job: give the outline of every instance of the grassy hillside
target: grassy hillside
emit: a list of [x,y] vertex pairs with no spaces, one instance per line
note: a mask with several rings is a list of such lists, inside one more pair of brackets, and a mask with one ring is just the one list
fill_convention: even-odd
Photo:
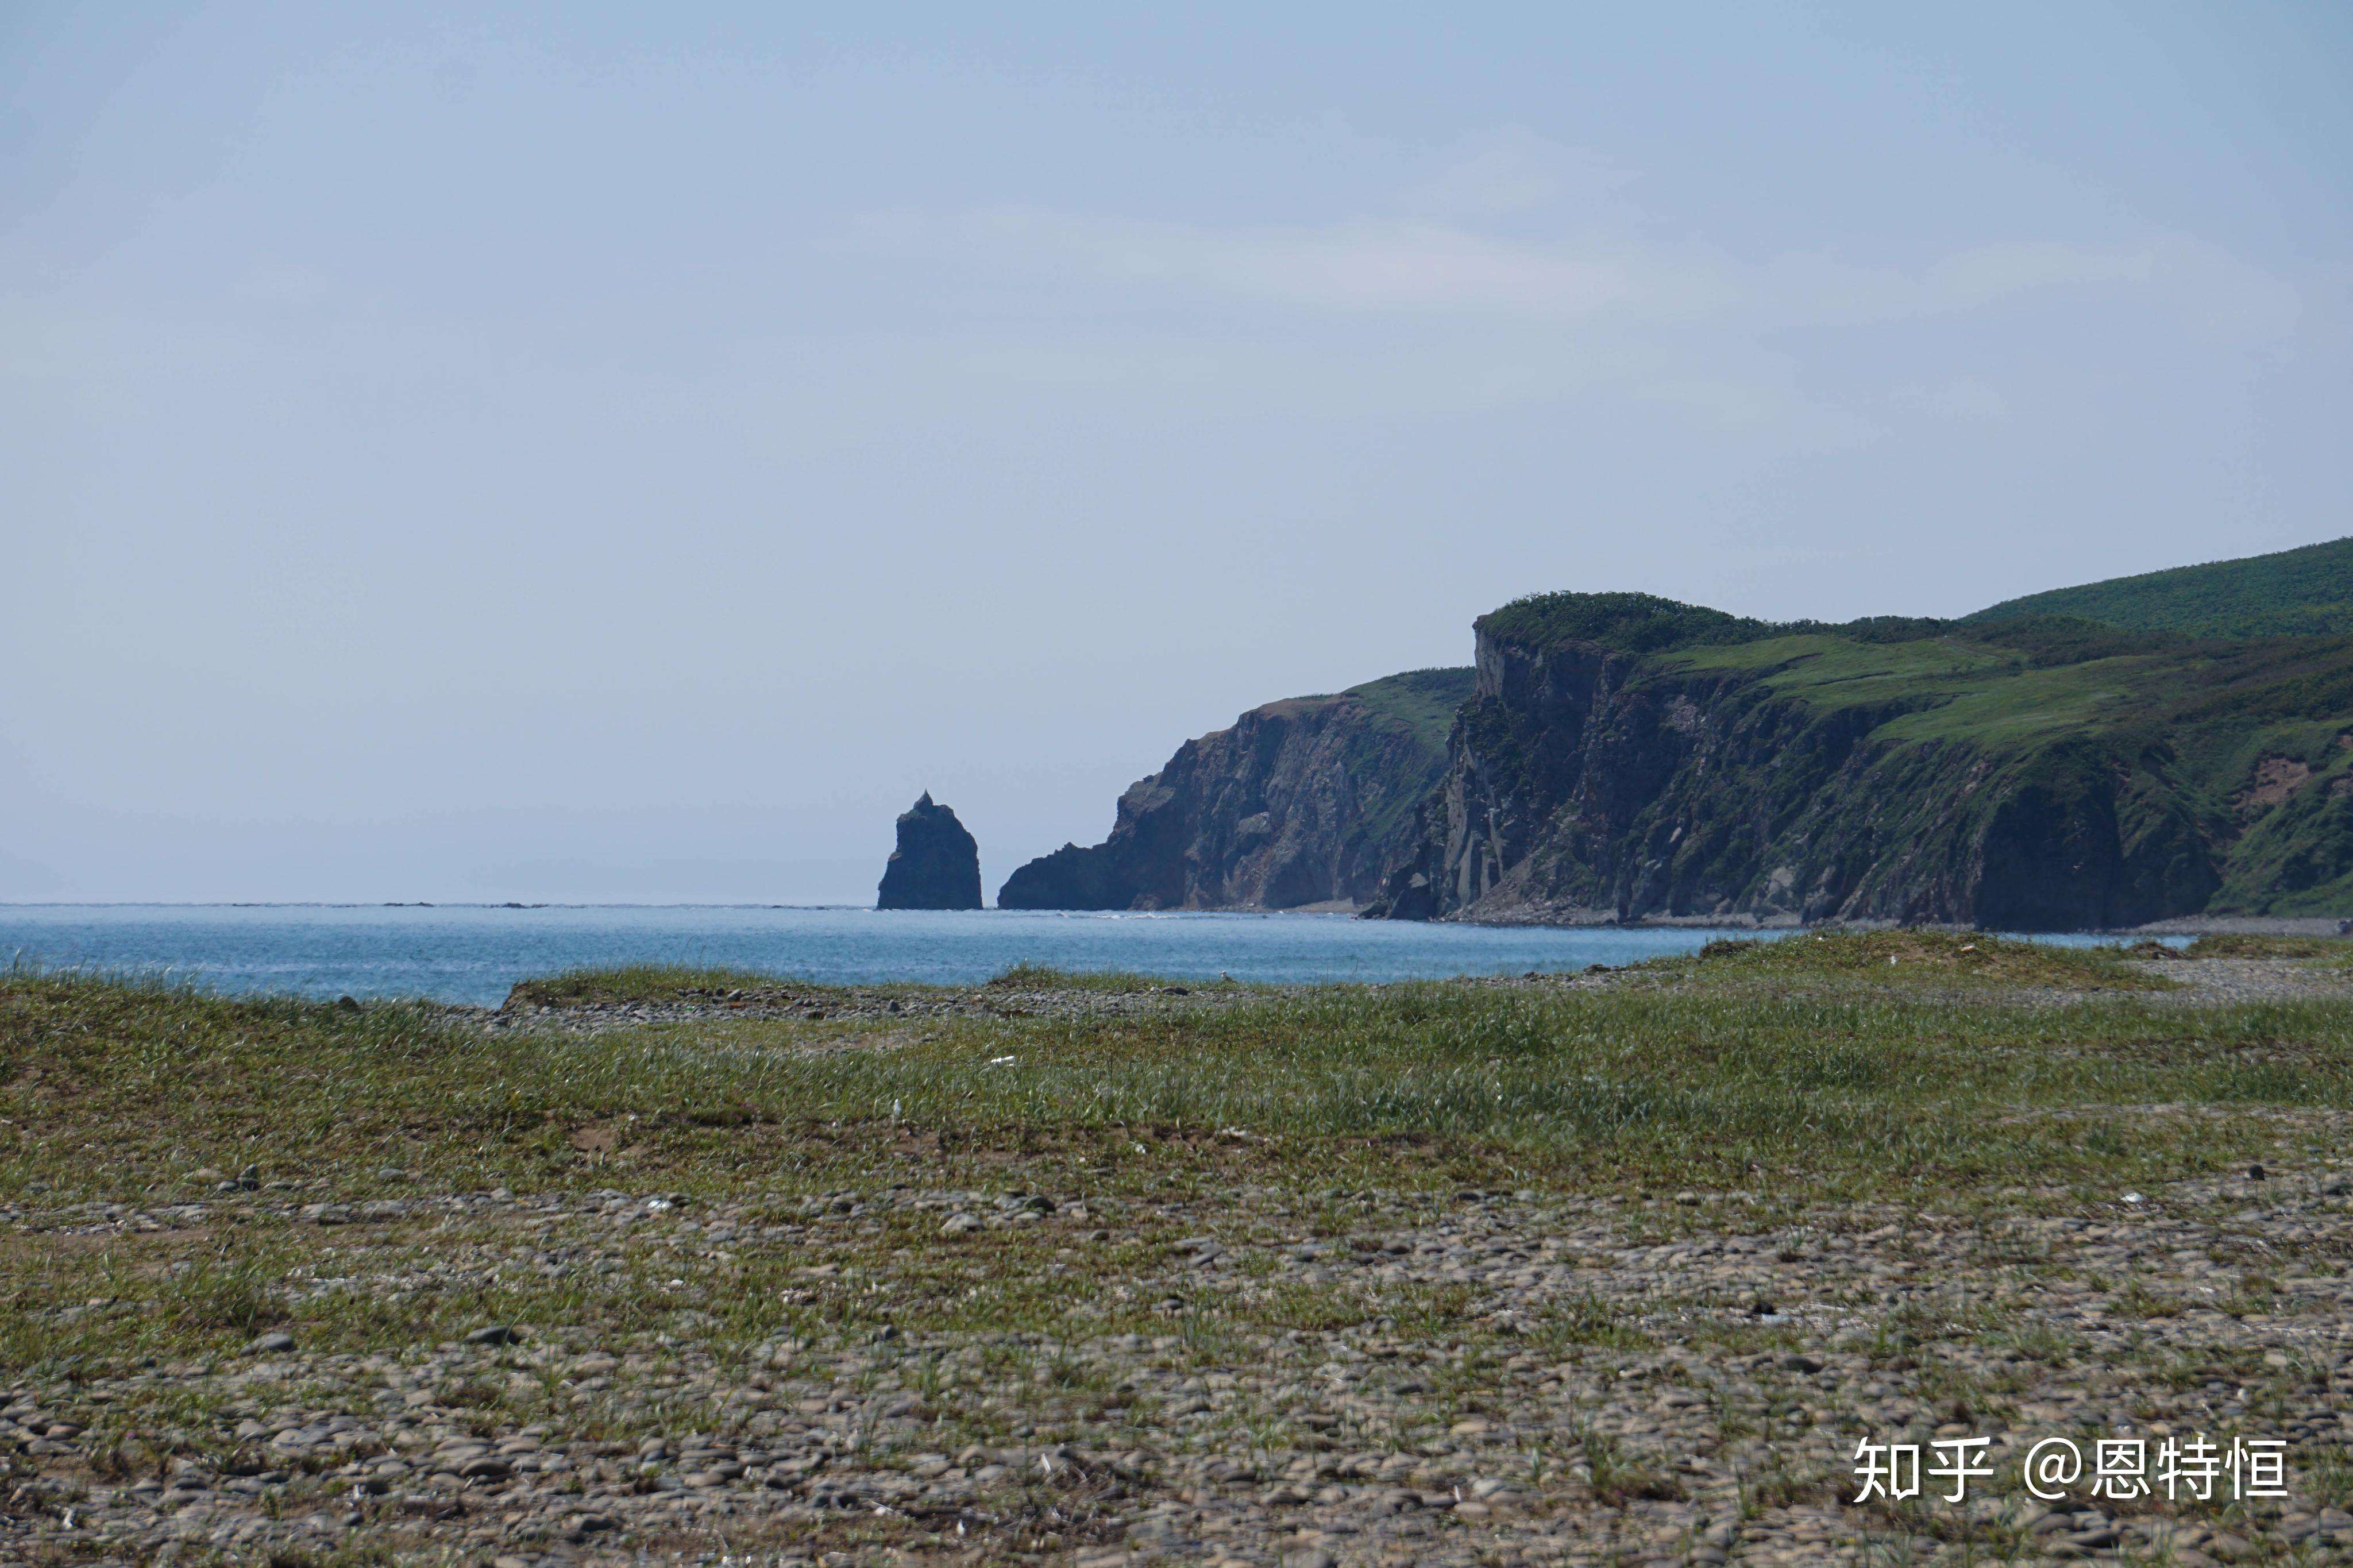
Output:
[[1467,666],[1406,671],[1349,688],[1343,692],[1283,700],[1266,708],[1301,711],[1345,700],[1377,722],[1356,728],[1345,747],[1345,767],[1358,781],[1379,781],[1378,805],[1370,806],[1360,826],[1365,837],[1384,842],[1406,825],[1445,771],[1449,738],[1458,710],[1474,690],[1476,671]]
[[1351,688],[1343,695],[1410,736],[1411,752],[1401,753],[1369,730],[1360,732],[1350,748],[1349,767],[1359,778],[1388,777],[1395,781],[1383,801],[1368,809],[1362,830],[1372,840],[1387,843],[1409,827],[1417,809],[1443,775],[1449,738],[1458,708],[1472,694],[1476,672],[1469,668],[1445,668],[1407,672]]
[[2195,827],[2222,879],[2212,909],[2261,913],[2340,913],[2353,908],[2353,639],[2063,638],[2044,624],[2019,622],[1954,626],[1934,636],[1881,644],[1817,631],[1666,655],[1675,668],[1751,669],[1768,689],[1818,709],[1871,710],[1873,741],[1913,749],[1962,747],[1990,761],[2042,771],[2065,753],[2067,773],[2108,770],[2137,778],[2148,809]]
[[1476,672],[1468,667],[1425,669],[1402,673],[1351,688],[1344,694],[1371,711],[1399,721],[1430,751],[1442,755],[1457,708],[1472,694]]
[[[1555,862],[1530,898],[1604,909],[1630,895],[1694,902],[1755,897],[1755,879],[1787,866],[1801,886],[1837,884],[1894,910],[2012,905],[1954,889],[2038,887],[2052,897],[2093,880],[2119,889],[2110,917],[2024,901],[2010,916],[2040,923],[2132,923],[2148,908],[2285,915],[2353,913],[2353,637],[2211,637],[2174,629],[2130,630],[2075,616],[2023,614],[1961,622],[1903,619],[1771,625],[1641,595],[1551,595],[1515,602],[1480,621],[1482,635],[1525,658],[1577,647],[1633,661],[1596,687],[1595,735],[1552,731],[1546,713],[1474,702],[1464,721],[1483,776],[1507,794],[1498,821],[1532,812],[1522,843]],[[1674,710],[1688,734],[1708,736],[1688,765],[1641,714]],[[1627,894],[1614,868],[1638,863],[1689,893]],[[1594,747],[1592,785],[1576,784],[1576,756]]]
[[2157,572],[2045,592],[1998,604],[1968,618],[1982,623],[2033,616],[2076,616],[2131,630],[2173,630],[2204,637],[2331,636],[2353,634],[2353,537],[2265,555]]

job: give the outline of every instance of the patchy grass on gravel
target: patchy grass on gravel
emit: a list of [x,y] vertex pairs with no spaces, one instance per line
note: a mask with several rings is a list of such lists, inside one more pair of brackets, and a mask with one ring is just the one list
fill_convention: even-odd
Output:
[[1127,994],[1162,990],[1174,986],[1185,990],[1215,985],[1235,985],[1239,983],[1185,981],[1127,971],[1076,971],[1025,963],[1008,967],[987,982],[991,988],[1027,990],[1063,990]]
[[571,1006],[602,1004],[671,1003],[723,997],[733,992],[771,993],[785,990],[818,995],[840,989],[754,971],[723,968],[668,965],[633,965],[575,970],[522,982],[512,988],[507,1005]]
[[[1904,1557],[1929,1525],[2013,1559],[2038,1515],[2011,1505],[1989,1521],[1838,1507],[1862,1424],[2080,1430],[2118,1407],[2214,1434],[2337,1416],[2353,1364],[2313,1359],[2347,1300],[2341,1157],[2353,1092],[2353,1002],[2084,998],[2080,953],[1996,944],[1997,983],[1892,986],[1869,958],[1942,953],[1970,977],[1962,937],[1896,946],[1848,937],[1771,965],[1745,947],[1604,983],[1545,980],[1226,991],[1106,1011],[1100,988],[1028,972],[1021,1009],[825,1019],[729,1011],[734,973],[655,969],[559,978],[543,996],[713,1000],[681,1023],[481,1027],[421,1005],[323,1005],[21,970],[0,973],[1,1558],[81,1562],[96,1531],[137,1561],[202,1523],[207,1561],[478,1561],[567,1543],[599,1563],[773,1555],[1047,1561],[1174,1525],[1277,1561],[1306,1529],[1392,1532],[1377,1558],[1468,1568],[1524,1540],[1545,1560],[1639,1561],[1664,1535],[1779,1531],[1777,1562]],[[2344,1495],[2316,1441],[2292,1462],[2298,1508]]]
[[[2211,1007],[2031,1006],[1883,994],[1770,995],[1674,985],[1601,990],[1450,984],[1328,987],[1105,1021],[1060,1016],[934,1020],[870,1036],[787,1020],[709,1022],[573,1036],[470,1033],[421,1008],[224,998],[164,987],[18,973],[0,986],[0,1195],[37,1181],[85,1195],[129,1198],[202,1186],[198,1168],[296,1179],[319,1197],[366,1195],[388,1164],[519,1191],[574,1182],[584,1164],[613,1163],[688,1186],[759,1178],[820,1184],[894,1156],[940,1180],[1011,1158],[1086,1165],[1097,1183],[1159,1179],[1241,1158],[1303,1178],[1360,1166],[1427,1179],[1628,1187],[1658,1184],[1926,1192],[1989,1179],[2051,1183],[2183,1173],[2242,1157],[2268,1137],[2258,1110],[2353,1105],[2353,1005],[2324,1001]],[[1701,962],[1701,974],[1753,962],[1739,953]]]
[[2353,939],[2334,937],[2220,933],[2200,936],[2184,950],[2184,956],[2194,959],[2317,959],[2353,960]]
[[2069,947],[1977,932],[1895,930],[1872,932],[1800,932],[1780,939],[1714,941],[1694,955],[1654,961],[1652,968],[1725,980],[1790,981],[1835,978],[1904,985],[2064,988],[2072,990],[2155,991],[2173,989],[2175,982],[2131,968],[2126,954],[2109,946]]
[[[771,998],[786,994],[812,1000],[857,994],[899,996],[970,994],[972,985],[931,985],[900,983],[861,986],[828,984],[748,970],[671,965],[632,965],[575,970],[518,983],[510,993],[508,1006],[573,1006],[707,1002],[734,996]],[[985,989],[1129,994],[1221,985],[1234,988],[1238,983],[1184,981],[1125,971],[1072,971],[1026,963],[1012,965],[985,982]]]

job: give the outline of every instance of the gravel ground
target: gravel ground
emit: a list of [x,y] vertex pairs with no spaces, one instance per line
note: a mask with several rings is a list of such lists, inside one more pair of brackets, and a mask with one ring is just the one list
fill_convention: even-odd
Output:
[[773,1019],[871,1023],[952,1018],[1011,1018],[1050,1016],[1107,1019],[1147,1014],[1173,1006],[1212,1007],[1235,1005],[1264,994],[1253,988],[1219,984],[1193,985],[1155,984],[1133,990],[977,988],[971,991],[825,990],[789,987],[735,990],[698,998],[659,1002],[600,1002],[573,1005],[534,1005],[512,1000],[499,1009],[452,1006],[448,1015],[492,1032],[550,1028],[586,1032],[653,1024],[733,1019]]
[[2294,1000],[2312,998],[2342,998],[2353,994],[2353,972],[2316,966],[2305,961],[2272,959],[2204,959],[2193,961],[2153,961],[2136,963],[2136,968],[2178,981],[2183,991],[2156,994],[2160,999],[2196,1003],[2221,1003]]
[[[2353,1562],[2353,1112],[2279,1097],[2243,1107],[2225,1096],[2195,1103],[2016,1105],[2003,1118],[2059,1118],[2090,1142],[2110,1128],[2263,1120],[2295,1158],[2131,1192],[1984,1187],[1923,1206],[1776,1205],[1737,1191],[1469,1189],[1404,1181],[1345,1188],[1253,1152],[1260,1133],[1192,1133],[1230,1181],[1059,1191],[1012,1146],[986,1187],[936,1185],[939,1148],[878,1156],[860,1184],[818,1194],[746,1180],[647,1191],[618,1125],[571,1129],[578,1174],[539,1194],[442,1188],[387,1165],[364,1201],[316,1201],[307,1176],[196,1171],[191,1201],[47,1205],[37,1183],[0,1207],[0,1233],[52,1268],[102,1253],[125,1281],[185,1270],[211,1247],[259,1258],[296,1332],[260,1332],[211,1359],[45,1368],[0,1387],[0,1561],[36,1563],[1059,1563],[1586,1564]],[[925,994],[777,990],[677,1005],[455,1013],[495,1033],[757,1016],[895,1022],[966,1016],[1121,1017],[1247,996],[1230,986]],[[2047,1500],[2022,1489],[2020,1462],[2043,1438],[2193,1441],[2278,1443],[2284,1496],[2092,1496],[2087,1478]],[[1993,1472],[1964,1501],[1858,1500],[1857,1445],[1983,1438]],[[470,1321],[412,1343],[370,1329],[366,1303],[484,1301],[528,1286],[538,1300],[638,1302],[635,1329],[597,1331],[565,1320]],[[2292,962],[2150,960],[2184,991],[2127,994],[2190,1005],[2346,995],[2340,975]],[[1680,983],[1641,970],[1489,982],[1580,988]],[[44,1317],[111,1323],[120,1301],[75,1290]],[[888,1030],[811,1033],[810,1050],[880,1043]]]
[[[421,1194],[344,1208],[241,1191],[166,1210],[9,1211],[0,1220],[65,1246],[245,1221],[319,1248],[318,1290],[459,1290],[505,1271],[638,1270],[679,1300],[667,1332],[627,1346],[589,1343],[560,1323],[484,1324],[463,1339],[362,1356],[265,1336],[240,1356],[0,1390],[0,1443],[11,1450],[0,1546],[16,1561],[285,1561],[360,1544],[428,1562],[1052,1560],[1413,1563],[2024,1561],[2137,1553],[2178,1563],[2353,1558],[2343,1453],[2353,1430],[2353,1305],[2346,1176],[2326,1166],[2116,1197],[2091,1214],[1999,1208],[1947,1217],[1862,1209],[1753,1216],[1740,1202],[1689,1194],[1577,1203],[1501,1194],[1322,1195],[1325,1224],[1309,1223],[1295,1192],[1246,1187],[1219,1205],[1094,1207],[1046,1194],[890,1189],[805,1200],[790,1212],[607,1190],[524,1202],[504,1193]],[[814,1302],[891,1291],[896,1273],[969,1267],[1015,1241],[1052,1271],[1116,1250],[1110,1290],[1153,1305],[1166,1331],[1050,1343],[1029,1335],[871,1332],[856,1344],[720,1346],[707,1309],[736,1257],[766,1248],[805,1259],[795,1288]],[[2232,1506],[2034,1501],[2011,1487],[1957,1506],[1851,1507],[1855,1443],[1985,1435],[1999,1463],[2042,1437],[2192,1434],[2282,1438],[2305,1478],[2288,1500]],[[1280,1325],[1287,1291],[1374,1297],[1388,1310],[1348,1328]],[[175,1456],[126,1469],[119,1455],[135,1438]]]
[[[441,1010],[451,1019],[495,1033],[544,1028],[586,1033],[647,1025],[766,1019],[817,1022],[914,1023],[929,1019],[1063,1017],[1105,1021],[1154,1015],[1175,1008],[1218,1009],[1244,1005],[1309,987],[1173,983],[1143,985],[1134,989],[979,987],[972,990],[823,990],[789,986],[735,990],[674,1001],[547,1005],[511,1000],[498,1010],[452,1005]],[[1587,990],[1628,982],[1637,972],[1599,966],[1576,973],[1538,973],[1455,981],[1451,984],[1510,987],[1538,984],[1556,989]]]
[[2188,916],[2131,927],[2131,934],[2148,935],[2185,934],[2189,935],[2217,934],[2272,936],[2331,937],[2353,935],[2353,919],[2327,916],[2281,917],[2277,916]]
[[[1226,1008],[1303,988],[1180,984],[1143,986],[1134,990],[976,988],[971,991],[820,991],[786,986],[670,1002],[607,1002],[564,1005],[510,1003],[499,1009],[451,1005],[444,1010],[451,1019],[497,1034],[528,1029],[589,1033],[649,1025],[752,1019],[882,1024],[956,1018],[1066,1017],[1102,1020],[1145,1016],[1176,1008]],[[2301,960],[2243,959],[2137,961],[2131,968],[2180,984],[2174,992],[2097,993],[2051,988],[2022,989],[2007,994],[2010,999],[2062,1004],[2116,997],[2188,1005],[2353,996],[2353,972],[2319,968]],[[1472,978],[1452,984],[1504,988],[1529,986],[1571,991],[1673,984],[1655,971],[1599,966],[1580,972]],[[1951,994],[1979,999],[1997,994],[1980,986]]]

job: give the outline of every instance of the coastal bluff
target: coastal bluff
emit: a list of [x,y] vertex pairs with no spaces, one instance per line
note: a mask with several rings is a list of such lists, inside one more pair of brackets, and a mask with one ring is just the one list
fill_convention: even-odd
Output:
[[1423,807],[1421,844],[1392,868],[1374,914],[1500,923],[1597,923],[1682,919],[1772,923],[1953,924],[2000,931],[2109,930],[2194,916],[2327,917],[2353,904],[2353,637],[2231,637],[2121,629],[2074,617],[2021,616],[1967,622],[1879,617],[1839,625],[1765,623],[1649,595],[1556,594],[1516,601],[1476,622],[1477,688],[1457,714],[1441,782]]
[[1269,703],[1181,746],[1160,771],[1130,786],[1102,844],[1066,846],[1018,868],[997,894],[1000,909],[1353,910],[1371,917],[1497,923],[1954,924],[2017,931],[2108,930],[2190,919],[2334,921],[2353,913],[2353,538],[2269,555],[2110,580],[2010,601],[1957,620],[1887,616],[1778,624],[1633,592],[1531,595],[1475,621],[1473,668],[1420,670],[1329,694]]
[[926,791],[909,810],[896,819],[896,844],[881,876],[876,906],[877,910],[977,910],[984,907],[976,841],[948,806],[935,803]]
[[1231,727],[1186,742],[1159,772],[1134,784],[1121,796],[1112,834],[1097,847],[1070,845],[1017,868],[997,895],[1001,910],[1355,910],[1380,893],[1383,873],[1417,844],[1418,809],[1443,774],[1452,715],[1473,688],[1473,671],[1462,668],[1407,672],[1334,694],[1288,699],[1242,713]]

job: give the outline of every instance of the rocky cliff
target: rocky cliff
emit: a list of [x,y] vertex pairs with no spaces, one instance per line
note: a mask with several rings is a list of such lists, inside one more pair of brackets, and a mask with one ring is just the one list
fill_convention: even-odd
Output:
[[999,908],[1168,910],[1355,908],[1377,893],[1385,868],[1405,853],[1418,833],[1416,812],[1447,764],[1445,744],[1454,709],[1472,687],[1470,669],[1436,669],[1395,676],[1333,695],[1276,701],[1241,715],[1232,727],[1184,742],[1162,770],[1131,786],[1120,799],[1113,831],[1101,846],[1064,847],[1015,870],[997,895]]
[[1555,595],[1510,605],[1477,623],[1476,684],[1450,737],[1447,765],[1421,813],[1419,838],[1389,873],[1372,911],[1399,918],[1574,921],[1651,919],[1956,922],[2010,929],[2107,928],[2194,912],[2343,912],[2353,893],[2353,639],[2302,637],[2215,642],[2032,617],[1978,626],[1899,621],[1771,626],[1641,595]]
[[896,847],[887,861],[878,891],[878,910],[976,910],[984,907],[976,843],[950,807],[934,803],[927,791],[908,811],[896,818]]

